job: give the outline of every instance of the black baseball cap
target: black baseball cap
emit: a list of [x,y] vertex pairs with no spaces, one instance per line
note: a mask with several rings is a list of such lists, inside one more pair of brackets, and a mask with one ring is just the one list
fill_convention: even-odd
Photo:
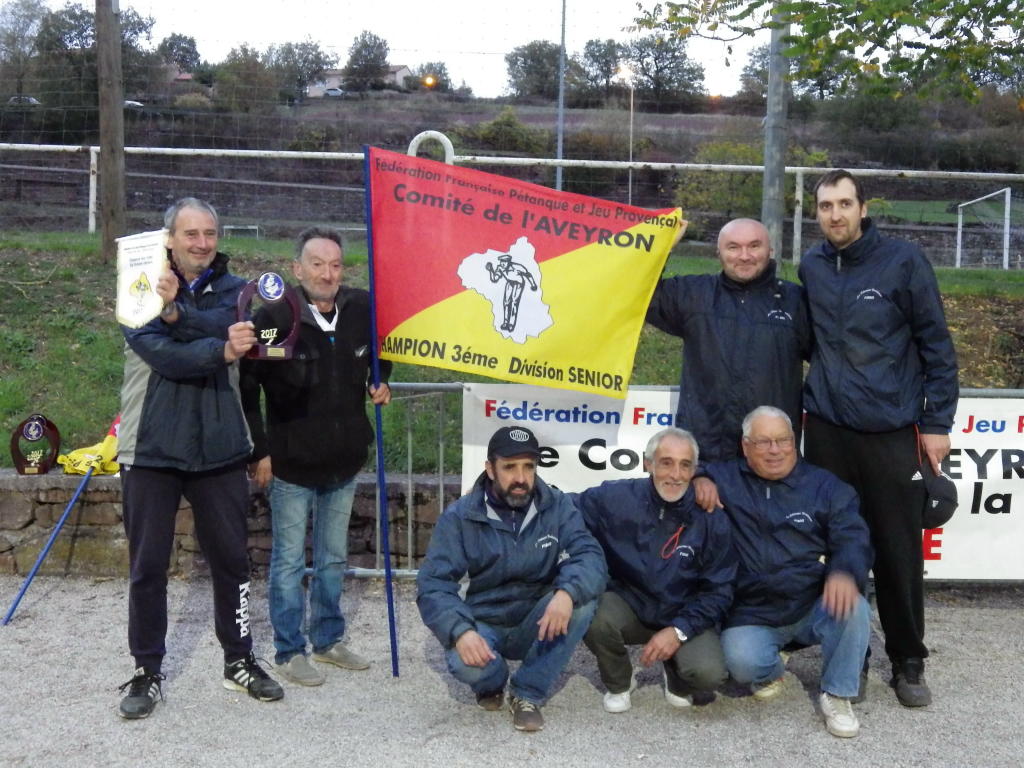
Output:
[[935,474],[930,461],[925,460],[921,469],[927,495],[925,506],[922,517],[922,528],[927,529],[940,527],[946,524],[952,517],[958,506],[958,494],[956,485],[945,473]]
[[519,426],[508,426],[497,430],[489,440],[487,451],[488,459],[495,457],[506,458],[514,456],[529,455],[537,459],[540,455],[539,444],[534,434],[527,428]]

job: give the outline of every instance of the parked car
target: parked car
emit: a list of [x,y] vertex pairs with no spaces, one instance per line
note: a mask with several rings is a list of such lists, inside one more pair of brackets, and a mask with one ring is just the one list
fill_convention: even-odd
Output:
[[324,92],[324,98],[344,98],[345,92],[342,88],[332,87],[330,88],[326,88]]
[[8,99],[7,104],[13,106],[40,106],[41,102],[37,99],[31,96],[19,95],[21,96],[14,96]]

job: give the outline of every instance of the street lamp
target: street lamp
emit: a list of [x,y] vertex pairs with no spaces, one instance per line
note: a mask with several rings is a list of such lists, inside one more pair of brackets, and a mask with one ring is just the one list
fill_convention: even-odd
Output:
[[628,159],[630,166],[628,170],[628,181],[627,204],[632,205],[632,177],[633,171],[632,167],[633,157],[634,131],[634,91],[635,89],[633,71],[627,64],[621,64],[617,73],[622,82],[629,87],[630,94],[629,109],[629,136]]
[[423,85],[429,90],[430,90],[435,86],[437,82],[436,78],[432,75],[426,75],[422,81]]

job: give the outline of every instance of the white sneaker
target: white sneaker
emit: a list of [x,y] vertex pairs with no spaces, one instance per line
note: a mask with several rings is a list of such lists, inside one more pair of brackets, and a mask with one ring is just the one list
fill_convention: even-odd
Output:
[[859,732],[859,721],[854,713],[849,699],[835,696],[823,691],[819,698],[820,707],[825,720],[827,730],[832,735],[843,738],[851,738],[857,736]]
[[691,695],[680,696],[671,692],[668,686],[667,673],[663,668],[663,680],[665,699],[672,706],[678,708],[684,708],[692,706],[693,700]]
[[603,697],[603,705],[606,712],[613,713],[620,713],[628,711],[631,707],[631,693],[637,688],[635,674],[631,677],[630,686],[627,691],[619,693],[605,693]]
[[759,701],[767,701],[776,697],[782,693],[785,681],[784,676],[772,681],[760,684],[752,684],[751,686],[753,697]]

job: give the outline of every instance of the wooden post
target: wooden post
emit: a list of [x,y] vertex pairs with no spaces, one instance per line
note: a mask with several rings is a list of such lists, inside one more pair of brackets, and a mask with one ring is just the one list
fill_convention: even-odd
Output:
[[124,234],[126,229],[125,214],[126,202],[125,189],[123,95],[121,52],[121,33],[118,15],[118,0],[96,0],[95,17],[99,91],[100,143],[99,164],[100,198],[100,211],[102,238],[102,258],[105,264],[116,257],[115,238]]

